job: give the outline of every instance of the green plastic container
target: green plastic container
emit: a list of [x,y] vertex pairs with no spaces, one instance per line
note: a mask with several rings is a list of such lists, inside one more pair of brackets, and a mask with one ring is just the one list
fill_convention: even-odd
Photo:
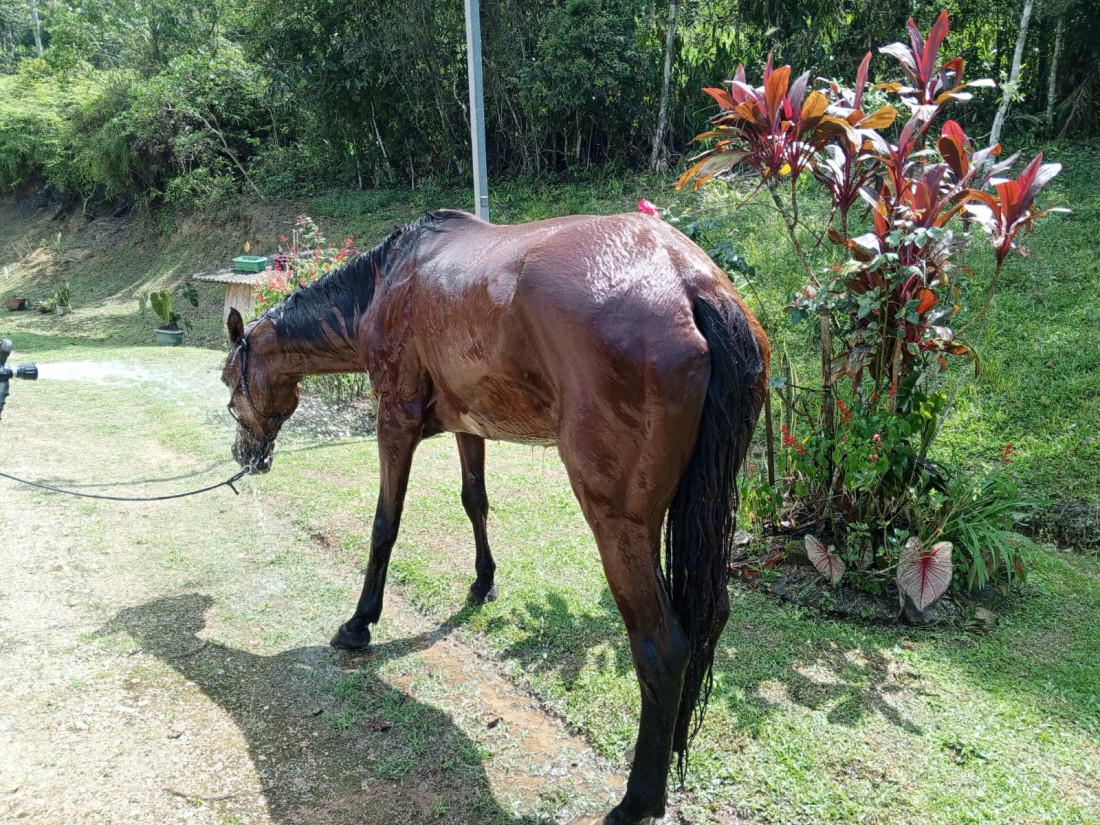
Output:
[[263,272],[267,267],[268,259],[264,256],[251,256],[250,255],[234,257],[233,262],[235,267],[238,271],[257,272]]

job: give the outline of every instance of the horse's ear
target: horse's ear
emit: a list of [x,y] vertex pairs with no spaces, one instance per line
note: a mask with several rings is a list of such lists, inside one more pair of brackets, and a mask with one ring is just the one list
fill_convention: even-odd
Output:
[[236,307],[231,308],[227,320],[227,327],[231,344],[236,346],[244,336],[244,326],[243,319]]

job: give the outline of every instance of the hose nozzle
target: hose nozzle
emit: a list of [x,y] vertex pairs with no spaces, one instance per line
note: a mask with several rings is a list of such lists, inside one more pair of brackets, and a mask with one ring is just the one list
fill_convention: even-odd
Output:
[[38,376],[37,366],[33,364],[26,364],[20,365],[13,369],[7,366],[6,362],[12,351],[12,342],[8,339],[0,339],[0,414],[1,416],[9,391],[9,381],[13,378],[28,380],[36,380]]

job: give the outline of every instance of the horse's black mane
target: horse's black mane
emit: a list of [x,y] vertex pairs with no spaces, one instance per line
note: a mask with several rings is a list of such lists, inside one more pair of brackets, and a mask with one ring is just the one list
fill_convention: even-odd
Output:
[[397,229],[371,250],[361,253],[340,268],[330,271],[313,283],[295,291],[280,303],[264,312],[261,317],[272,322],[280,347],[284,353],[295,353],[308,356],[323,352],[338,356],[346,353],[346,346],[353,341],[358,320],[374,298],[376,279],[386,280],[395,256],[403,259],[414,251],[425,230],[438,232],[445,231],[446,222],[464,214],[453,210],[438,210],[426,214],[407,225]]

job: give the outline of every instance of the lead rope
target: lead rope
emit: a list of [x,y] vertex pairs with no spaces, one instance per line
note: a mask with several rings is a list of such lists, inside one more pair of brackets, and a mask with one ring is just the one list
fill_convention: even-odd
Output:
[[[199,489],[177,494],[146,497],[132,497],[104,495],[78,492],[28,480],[0,471],[0,477],[32,487],[57,493],[85,498],[112,501],[139,502],[162,501],[183,498],[208,492],[227,486],[238,496],[239,492],[234,485],[238,480],[256,470],[254,462],[230,478],[222,482]],[[246,333],[234,353],[234,357],[241,353],[241,377],[235,390],[242,387],[246,397],[254,412],[261,416],[275,422],[275,431],[270,436],[256,439],[258,443],[257,453],[262,454],[270,442],[278,433],[283,423],[283,416],[277,413],[272,415],[260,413],[253,402],[247,380],[247,364],[242,355],[248,351],[248,333]],[[228,408],[231,416],[238,425],[244,426],[233,410],[231,396]],[[255,435],[250,428],[246,427],[255,440]]]
[[230,488],[235,494],[240,495],[234,484],[244,476],[250,473],[253,468],[249,467],[242,470],[227,480],[199,489],[177,494],[146,497],[137,497],[115,496],[78,492],[24,479],[4,472],[0,472],[0,477],[36,488],[58,493],[85,498],[114,501],[136,502],[147,501],[162,501],[187,497],[204,493],[226,486]]

